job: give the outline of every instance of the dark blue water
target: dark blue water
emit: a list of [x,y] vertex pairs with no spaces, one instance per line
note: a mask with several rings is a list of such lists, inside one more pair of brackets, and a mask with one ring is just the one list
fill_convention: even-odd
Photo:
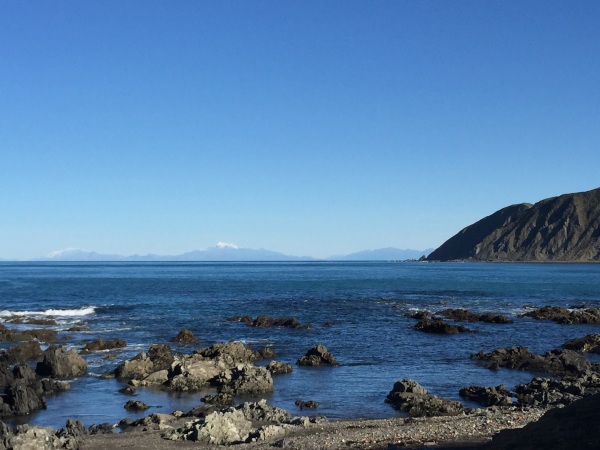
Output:
[[[257,348],[270,344],[278,354],[277,359],[292,363],[316,343],[324,343],[344,366],[333,368],[296,368],[292,374],[275,377],[275,392],[266,398],[273,404],[295,412],[295,399],[319,401],[321,406],[314,413],[334,418],[389,417],[398,414],[383,401],[395,381],[409,376],[436,394],[459,400],[459,388],[469,384],[514,386],[531,378],[531,374],[507,370],[492,372],[476,365],[468,356],[474,352],[521,344],[536,352],[545,352],[560,346],[565,340],[600,331],[598,326],[567,326],[515,317],[531,306],[553,305],[566,306],[579,305],[600,306],[600,265],[560,264],[471,264],[314,262],[300,263],[0,263],[0,318],[14,313],[57,318],[66,346],[79,348],[93,339],[125,339],[129,347],[117,353],[116,360],[106,360],[107,352],[86,356],[91,375],[72,381],[73,390],[48,399],[48,409],[26,418],[29,422],[62,427],[68,418],[82,419],[86,425],[178,409],[188,410],[200,403],[201,394],[175,395],[141,388],[137,397],[154,407],[142,415],[129,413],[122,408],[129,398],[117,392],[122,383],[97,377],[155,343],[166,343],[185,327],[202,339],[201,347],[229,340],[240,340]],[[505,314],[515,319],[514,325],[465,324],[479,333],[448,336],[427,335],[412,329],[415,322],[404,315],[419,308],[434,311],[450,307]],[[225,320],[232,315],[292,316],[313,324],[313,329],[255,328]],[[81,320],[91,329],[83,333],[63,332]],[[174,344],[174,350],[190,353],[195,347]],[[322,326],[331,320],[333,327]]]

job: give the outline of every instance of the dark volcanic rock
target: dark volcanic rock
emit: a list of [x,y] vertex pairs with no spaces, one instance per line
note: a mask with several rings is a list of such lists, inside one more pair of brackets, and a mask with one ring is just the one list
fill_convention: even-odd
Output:
[[600,421],[600,395],[594,395],[577,401],[563,408],[555,408],[548,411],[536,422],[532,422],[524,427],[510,430],[505,430],[494,436],[491,442],[480,448],[484,450],[522,450],[541,449],[564,450],[595,450],[600,448],[600,433],[598,433],[598,425]]
[[418,330],[426,333],[443,334],[451,334],[466,333],[473,331],[463,326],[450,324],[446,322],[441,319],[436,318],[430,319],[424,318],[417,323],[414,328]]
[[38,341],[26,341],[12,346],[0,353],[0,360],[5,361],[9,364],[14,364],[18,362],[36,360],[40,360],[44,357]]
[[522,314],[521,317],[529,317],[540,320],[550,320],[562,324],[600,324],[600,308],[596,308],[576,309],[572,310],[560,307],[551,306],[547,306]]
[[600,188],[589,191],[564,195],[540,201],[534,205],[528,204],[519,204],[506,207],[461,230],[428,256],[429,261],[469,260],[480,261],[578,261],[583,262],[600,261]]
[[183,329],[173,338],[173,342],[180,343],[196,343],[200,341],[200,339],[196,338],[191,331],[187,329]]
[[117,339],[112,341],[105,341],[102,339],[97,339],[85,345],[81,352],[82,353],[90,353],[96,351],[100,351],[113,349],[118,348],[123,348],[127,345],[125,341],[121,339]]
[[504,348],[495,350],[489,353],[480,352],[476,354],[471,355],[471,359],[485,361],[495,364],[500,367],[537,372],[545,372],[560,377],[577,377],[589,372],[595,372],[594,367],[586,358],[571,350],[554,350],[542,356],[533,354],[525,347],[517,347]]
[[576,338],[568,341],[563,344],[563,348],[571,350],[584,352],[589,353],[600,353],[600,334],[589,334],[582,338]]
[[460,308],[458,309],[445,309],[438,312],[435,314],[457,321],[462,321],[479,322],[503,324],[512,323],[513,321],[502,315],[496,315],[489,313],[476,314],[465,309]]
[[296,364],[302,366],[308,366],[331,365],[339,365],[332,354],[329,352],[325,346],[321,344],[317,344],[317,345],[310,349],[305,355],[298,359]]
[[465,399],[474,401],[484,406],[507,406],[512,404],[512,395],[503,384],[495,387],[491,387],[471,386],[460,389],[459,395]]
[[516,388],[517,398],[520,404],[525,405],[537,406],[558,405],[567,405],[577,400],[585,395],[585,388],[580,381],[561,381],[544,378],[534,378],[531,382],[519,385]]
[[38,380],[33,370],[26,364],[21,363],[10,368],[5,364],[0,364],[0,417],[4,417],[16,415],[27,415],[40,409],[45,408],[46,402],[46,395],[61,391],[67,390],[71,387],[66,382],[58,382],[54,380]]
[[455,415],[463,412],[463,407],[460,402],[445,399],[428,393],[426,389],[419,385],[416,381],[409,379],[404,379],[395,383],[393,388],[387,396],[385,402],[390,404],[397,410],[408,412],[411,417],[425,417],[445,415]]
[[62,347],[50,346],[44,353],[44,359],[37,364],[36,371],[40,376],[48,376],[54,378],[68,378],[77,377],[85,374],[88,368],[86,363],[83,358],[79,355],[75,349],[67,351]]
[[275,318],[265,315],[261,315],[254,319],[248,316],[237,316],[226,319],[229,321],[237,321],[245,323],[251,326],[260,327],[285,327],[295,329],[300,329],[302,328],[309,329],[313,327],[310,323],[304,324],[300,323],[296,318],[292,317]]

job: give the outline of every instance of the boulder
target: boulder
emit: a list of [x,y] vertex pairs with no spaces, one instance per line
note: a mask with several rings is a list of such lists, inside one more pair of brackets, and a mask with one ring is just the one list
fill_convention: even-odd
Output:
[[448,323],[441,319],[435,318],[430,319],[426,318],[420,320],[413,328],[426,333],[443,334],[451,334],[466,333],[473,331],[463,326],[457,325],[453,325]]
[[81,376],[87,373],[88,368],[84,359],[79,355],[75,349],[68,351],[61,346],[50,346],[44,353],[44,359],[36,365],[36,372],[41,376],[48,376],[54,378],[69,378]]
[[112,341],[105,341],[102,339],[98,339],[86,344],[80,353],[90,353],[96,351],[101,351],[119,348],[123,348],[127,345],[125,341],[121,339],[116,339]]
[[317,345],[308,350],[306,354],[300,358],[298,360],[296,364],[302,366],[309,366],[330,365],[337,366],[339,364],[331,353],[327,349],[324,345],[318,343]]
[[315,401],[311,400],[305,401],[300,400],[296,400],[294,403],[301,409],[299,410],[308,409],[314,409],[318,407],[319,403]]
[[266,368],[273,375],[292,373],[293,369],[291,365],[283,362],[277,361],[270,361]]
[[196,338],[193,334],[189,329],[183,329],[174,337],[172,341],[178,343],[196,343],[200,341],[200,339]]
[[459,392],[460,396],[468,400],[474,401],[486,407],[489,406],[508,406],[512,404],[512,395],[503,384],[498,386],[492,387],[472,386],[461,388]]
[[232,394],[221,392],[214,395],[208,395],[202,398],[201,401],[208,405],[224,407],[232,406],[234,402],[234,398]]
[[174,360],[170,346],[159,344],[153,344],[147,353],[143,351],[130,360],[125,361],[124,363],[115,369],[115,376],[120,379],[142,379],[155,372],[162,370],[169,369]]
[[460,402],[449,400],[430,394],[421,386],[416,381],[409,379],[405,379],[395,383],[393,388],[387,396],[385,401],[400,411],[408,412],[411,417],[425,417],[447,415],[456,415],[462,413],[464,409]]
[[128,410],[129,411],[143,411],[149,409],[150,407],[146,404],[140,401],[132,400],[130,400],[125,403],[124,408]]
[[260,359],[268,359],[273,358],[277,355],[276,354],[274,350],[271,346],[266,346],[259,350],[258,352],[260,356]]
[[197,423],[187,435],[188,440],[204,442],[209,444],[218,445],[230,445],[244,442],[249,438],[250,434],[253,430],[252,423],[244,417],[242,411],[233,409],[223,412],[214,412],[206,416],[203,423]]

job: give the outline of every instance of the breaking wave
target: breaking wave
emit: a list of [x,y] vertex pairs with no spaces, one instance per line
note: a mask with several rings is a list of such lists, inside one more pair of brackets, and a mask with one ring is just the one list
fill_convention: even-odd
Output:
[[66,317],[85,316],[89,315],[94,314],[96,310],[96,306],[89,306],[76,309],[49,309],[42,311],[14,311],[6,310],[0,311],[0,317],[21,316],[45,316]]

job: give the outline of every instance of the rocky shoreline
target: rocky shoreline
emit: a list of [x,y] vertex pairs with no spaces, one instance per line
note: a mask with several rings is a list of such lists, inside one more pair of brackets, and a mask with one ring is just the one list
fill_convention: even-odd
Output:
[[[465,408],[460,402],[435,396],[411,379],[398,380],[392,387],[385,401],[409,417],[380,420],[329,421],[324,418],[295,416],[262,400],[235,405],[236,397],[247,395],[259,396],[273,392],[273,376],[283,376],[293,370],[292,364],[274,360],[273,348],[255,350],[239,342],[232,341],[199,348],[188,354],[174,354],[168,344],[156,344],[123,363],[102,378],[117,378],[125,383],[120,392],[131,397],[139,388],[152,387],[171,392],[196,392],[211,388],[215,393],[202,398],[203,403],[189,411],[175,411],[171,414],[152,414],[136,421],[125,419],[117,424],[94,424],[88,427],[78,421],[70,420],[62,430],[26,425],[11,428],[0,421],[0,448],[30,449],[185,448],[211,448],[224,445],[246,448],[334,449],[361,448],[383,449],[414,448],[425,446],[467,446],[496,445],[489,439],[501,430],[520,428],[555,409],[575,407],[584,398],[595,399],[595,405],[600,406],[600,364],[589,362],[584,353],[598,351],[600,339],[596,333],[567,342],[560,348],[542,355],[533,354],[525,347],[500,348],[487,353],[480,351],[470,357],[491,370],[506,368],[549,374],[548,378],[536,377],[510,391],[504,386],[464,386],[459,396],[481,404],[480,409]],[[11,329],[0,323],[0,339],[15,344],[0,352],[0,419],[17,415],[24,416],[45,407],[46,396],[69,390],[68,379],[86,375],[88,368],[81,354],[127,347],[123,340],[87,342],[79,351],[52,344],[42,352],[40,342],[49,344],[57,340],[57,336],[46,329],[22,331]],[[567,324],[589,323],[600,319],[599,309],[589,308],[575,310],[540,308],[527,316],[542,320],[561,320]],[[311,367],[325,365],[335,367],[340,364],[324,345],[318,343],[297,360],[296,364]],[[446,309],[436,314],[454,321],[487,321],[499,324],[508,323],[505,317]],[[418,313],[412,318],[436,324],[433,330],[418,330],[444,334],[456,334],[457,327],[430,313]],[[273,318],[261,316],[247,321],[253,326],[270,326],[304,329],[294,318]],[[188,330],[183,330],[173,338],[174,342],[198,343],[198,339]],[[148,406],[131,398],[123,406],[129,410],[143,411]],[[295,402],[300,410],[319,407],[315,400],[302,399]],[[272,359],[265,365],[256,365],[256,361]]]

